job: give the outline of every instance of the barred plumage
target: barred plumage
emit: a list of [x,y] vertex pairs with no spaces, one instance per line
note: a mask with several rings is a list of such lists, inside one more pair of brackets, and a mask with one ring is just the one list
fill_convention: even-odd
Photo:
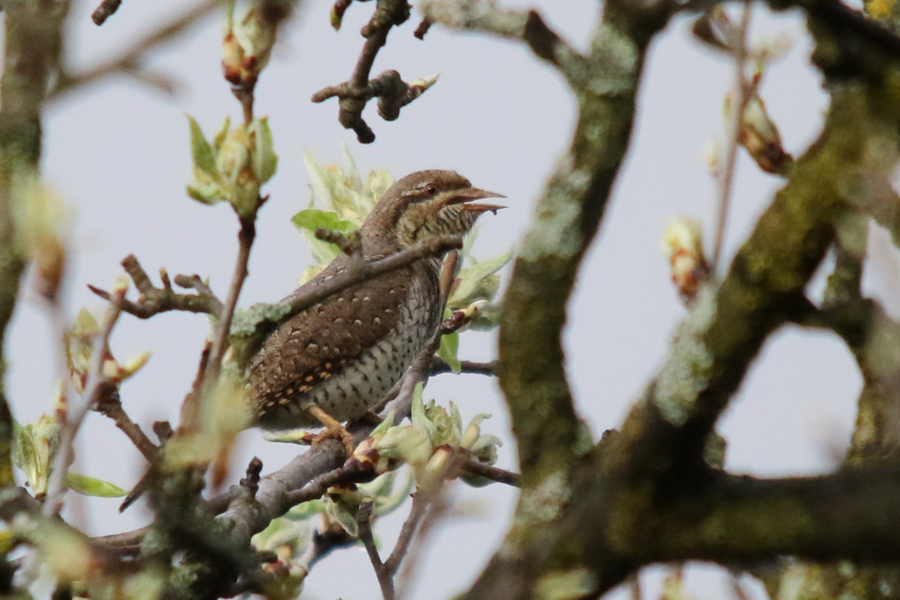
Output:
[[[435,332],[443,309],[440,303],[440,258],[430,258],[350,287],[280,324],[251,363],[250,384],[255,424],[270,430],[320,425],[321,418],[309,413],[310,406],[317,406],[339,422],[362,416],[398,381]],[[499,195],[474,188],[460,175],[447,171],[421,171],[401,179],[387,191],[360,229],[363,257],[370,262],[410,247],[430,235],[466,233],[481,213],[502,207],[469,202]],[[347,268],[348,258],[342,255],[305,286],[319,286]]]

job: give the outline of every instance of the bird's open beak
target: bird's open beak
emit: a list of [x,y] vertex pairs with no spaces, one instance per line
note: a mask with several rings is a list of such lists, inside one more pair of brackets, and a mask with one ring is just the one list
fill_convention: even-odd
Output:
[[488,198],[505,198],[506,196],[496,193],[476,188],[468,188],[454,192],[453,196],[447,203],[448,205],[457,204],[464,204],[463,211],[479,214],[486,212],[494,212],[507,207],[501,205],[482,203],[470,203],[473,201]]

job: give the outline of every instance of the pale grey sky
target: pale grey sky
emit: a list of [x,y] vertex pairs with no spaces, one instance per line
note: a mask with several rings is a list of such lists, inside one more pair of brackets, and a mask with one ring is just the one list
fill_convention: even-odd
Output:
[[[575,106],[561,78],[519,45],[481,35],[448,33],[436,25],[423,43],[411,37],[418,17],[391,35],[372,72],[395,68],[408,80],[441,73],[440,81],[390,124],[378,119],[373,105],[365,114],[379,139],[364,147],[337,123],[337,103],[310,104],[312,92],[348,78],[363,43],[357,32],[372,12],[372,4],[352,4],[338,34],[328,24],[330,1],[310,0],[284,28],[271,63],[257,87],[257,115],[269,115],[280,160],[277,174],[264,190],[272,196],[262,213],[242,304],[276,300],[290,292],[309,255],[288,218],[309,200],[303,153],[310,150],[321,162],[341,162],[341,144],[347,143],[361,170],[388,168],[397,177],[424,168],[456,169],[479,186],[508,195],[509,209],[483,219],[476,250],[489,257],[516,243],[527,225],[536,198],[568,139]],[[65,97],[46,110],[44,173],[74,209],[72,252],[66,299],[67,312],[103,306],[84,285],[109,286],[121,272],[119,260],[133,252],[151,274],[159,268],[211,277],[213,288],[224,296],[236,252],[234,215],[224,206],[204,207],[185,196],[190,169],[187,112],[208,132],[241,113],[220,73],[220,27],[212,17],[147,61],[180,83],[177,95],[169,97],[127,78],[114,77]],[[716,189],[704,167],[703,144],[711,136],[721,136],[721,100],[732,82],[732,64],[690,39],[688,21],[677,19],[653,46],[641,93],[636,135],[603,227],[582,271],[566,335],[570,373],[579,407],[595,433],[617,426],[665,356],[668,341],[682,313],[658,242],[669,219],[683,214],[697,217],[710,234]],[[719,429],[729,440],[728,467],[767,476],[815,472],[829,467],[828,445],[847,443],[860,381],[848,354],[834,337],[789,331],[774,336]],[[147,429],[154,420],[176,421],[179,404],[189,387],[207,326],[204,317],[168,313],[146,322],[124,316],[111,341],[121,360],[150,349],[154,354],[144,371],[121,390],[126,410]],[[468,512],[441,529],[421,567],[415,599],[446,597],[468,585],[502,537],[516,496],[495,484],[481,490],[455,489],[460,509]],[[762,93],[791,153],[800,154],[816,133],[826,101],[807,59],[808,47],[798,15],[774,18],[757,14],[754,36],[788,32],[797,41],[786,59],[772,66]],[[34,293],[25,292],[8,344],[10,393],[17,419],[28,423],[51,409],[55,362],[46,312]],[[138,36],[180,10],[183,1],[129,1],[100,29],[88,19],[96,1],[76,0],[67,31],[68,66],[77,71],[117,54]],[[142,459],[110,422],[91,414],[82,433],[78,466],[85,472],[129,487],[144,468]],[[430,384],[425,396],[456,401],[466,419],[481,411],[495,414],[483,427],[507,439],[499,465],[514,468],[514,453],[496,383],[486,378],[441,376]],[[305,588],[309,598],[375,598],[378,586],[362,550],[340,551],[316,567]],[[741,156],[725,255],[730,257],[780,183]],[[577,45],[585,44],[597,15],[597,0],[501,1],[503,6],[538,6],[547,21]],[[141,505],[119,516],[115,500],[90,500],[87,518],[90,533],[114,533],[143,525],[150,516]],[[267,473],[287,462],[297,449],[264,442],[256,430],[242,434],[234,481],[251,455],[262,457]],[[495,355],[493,335],[465,334],[461,355],[488,360]],[[402,519],[402,514],[379,532],[388,548]]]

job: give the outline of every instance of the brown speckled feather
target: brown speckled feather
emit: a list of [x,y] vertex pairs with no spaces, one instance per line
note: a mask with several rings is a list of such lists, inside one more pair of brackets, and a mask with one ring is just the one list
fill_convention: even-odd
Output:
[[[332,296],[281,324],[265,343],[250,365],[250,396],[255,424],[270,430],[320,425],[320,421],[308,411],[314,404],[338,422],[362,416],[398,381],[435,333],[442,310],[439,288],[440,257],[417,260],[408,267],[368,280]],[[451,171],[422,171],[403,178],[386,191],[360,229],[363,258],[370,262],[413,246],[426,237],[436,235],[461,235],[469,230],[479,214],[499,208],[493,205],[467,204],[472,200],[497,196],[473,187],[466,179]],[[346,268],[349,259],[342,255],[300,290],[320,285]]]
[[[282,324],[267,340],[251,364],[250,381],[258,412],[257,419],[262,427],[273,428],[314,425],[319,423],[304,411],[291,411],[291,418],[286,418],[281,406],[316,403],[341,421],[360,416],[396,382],[404,369],[389,363],[405,357],[392,352],[395,356],[376,356],[371,366],[380,372],[373,372],[371,389],[360,390],[360,399],[338,397],[337,401],[315,396],[317,386],[323,381],[341,373],[347,364],[358,362],[366,352],[386,340],[407,312],[399,308],[408,305],[412,293],[422,296],[415,304],[438,306],[439,282],[428,264],[423,261],[407,268],[387,273],[377,278],[378,285],[373,290],[372,282],[361,283],[323,301]],[[341,257],[305,285],[317,286],[346,267],[346,257]],[[436,310],[425,316],[422,324],[433,331],[440,315]],[[414,340],[400,340],[412,344],[412,351],[421,346]],[[338,401],[351,409],[345,411]],[[387,351],[395,350],[390,342]],[[374,392],[379,398],[369,398]]]

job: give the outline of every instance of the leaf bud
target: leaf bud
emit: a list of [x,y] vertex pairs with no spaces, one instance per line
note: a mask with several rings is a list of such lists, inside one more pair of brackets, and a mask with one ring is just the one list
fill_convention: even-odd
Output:
[[[769,173],[785,175],[793,162],[792,156],[785,151],[777,128],[768,115],[765,105],[757,93],[753,93],[747,100],[742,114],[738,131],[738,141],[747,151],[760,168]],[[724,111],[726,122],[731,122],[735,110],[735,96],[733,92],[726,96]]]
[[663,251],[669,260],[671,277],[682,298],[686,301],[695,297],[700,285],[709,276],[709,270],[703,253],[702,242],[702,228],[698,221],[684,217],[680,217],[670,222],[664,233],[661,245]]

